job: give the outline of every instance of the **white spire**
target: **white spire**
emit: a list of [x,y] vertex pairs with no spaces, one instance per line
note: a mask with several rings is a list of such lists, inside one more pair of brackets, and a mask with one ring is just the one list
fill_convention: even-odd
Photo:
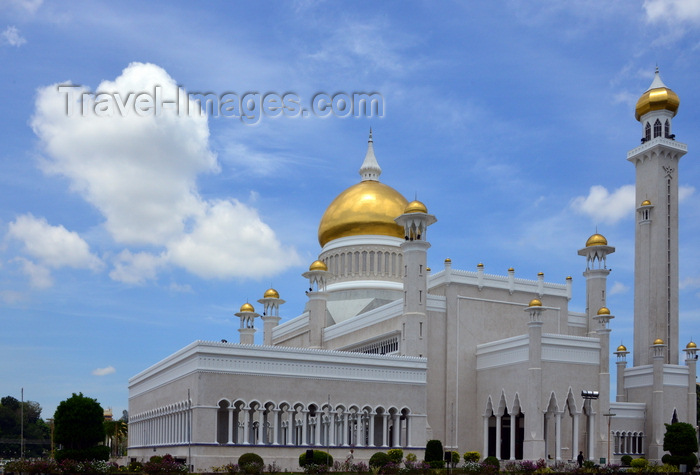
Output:
[[372,132],[370,127],[367,152],[363,163],[359,171],[359,172],[362,177],[362,181],[366,181],[370,180],[374,181],[378,181],[379,177],[381,174],[381,169],[374,154]]
[[647,91],[658,88],[666,88],[666,86],[661,79],[658,66],[657,66],[655,71],[655,75],[653,80]]

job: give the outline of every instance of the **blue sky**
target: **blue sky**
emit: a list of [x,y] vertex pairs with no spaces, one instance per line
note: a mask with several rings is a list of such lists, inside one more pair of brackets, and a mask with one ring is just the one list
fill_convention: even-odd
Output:
[[[284,319],[299,315],[305,302],[303,273],[318,254],[317,225],[327,205],[345,188],[357,182],[370,125],[383,180],[410,199],[417,196],[439,220],[431,229],[429,264],[436,271],[449,256],[457,269],[474,270],[481,261],[488,273],[503,274],[513,266],[517,277],[534,279],[542,271],[548,281],[563,283],[570,274],[575,282],[571,310],[584,311],[584,260],[576,253],[597,228],[618,251],[608,258],[612,343],[632,346],[634,170],[625,153],[639,144],[642,128],[634,118],[634,103],[651,83],[655,66],[682,102],[673,127],[678,141],[688,143],[689,153],[681,162],[681,342],[700,337],[700,212],[698,202],[700,138],[700,0],[588,1],[356,2],[347,10],[340,2],[70,2],[11,0],[0,3],[0,85],[4,92],[0,125],[0,392],[40,402],[47,418],[71,392],[84,392],[119,415],[128,405],[127,379],[195,339],[238,341],[236,312],[246,300],[254,304],[271,285],[288,302],[280,308]],[[294,94],[304,106],[317,94],[380,93],[384,101],[383,117],[262,117],[252,125],[234,117],[178,116],[171,111],[139,117],[135,112],[100,117],[92,110],[69,117],[58,84],[80,86],[80,92],[119,91],[126,97],[162,85],[165,90],[221,94]]]

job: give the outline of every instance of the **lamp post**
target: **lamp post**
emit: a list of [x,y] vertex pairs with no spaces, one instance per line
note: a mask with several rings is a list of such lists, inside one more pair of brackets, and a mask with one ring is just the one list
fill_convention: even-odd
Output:
[[610,464],[611,456],[610,449],[611,451],[611,445],[610,441],[611,437],[611,421],[612,417],[616,416],[616,414],[611,412],[602,415],[608,418],[607,445],[607,460],[608,464]]

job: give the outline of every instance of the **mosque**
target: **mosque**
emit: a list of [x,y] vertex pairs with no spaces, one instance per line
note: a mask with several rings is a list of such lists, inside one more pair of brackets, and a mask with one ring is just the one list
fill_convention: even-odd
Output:
[[[660,461],[666,422],[696,422],[696,345],[691,341],[684,347],[681,365],[678,320],[678,163],[688,146],[676,141],[671,124],[679,106],[679,97],[663,83],[657,70],[651,86],[637,101],[635,116],[642,126],[642,142],[626,155],[636,168],[636,209],[633,355],[623,345],[611,349],[609,323],[615,317],[606,306],[607,258],[616,251],[601,234],[593,234],[579,251],[586,284],[586,313],[569,311],[573,280],[560,283],[516,278],[512,268],[506,275],[488,274],[480,263],[475,270],[456,270],[447,258],[441,270],[431,271],[426,264],[430,245],[428,229],[436,220],[423,202],[406,200],[398,191],[379,181],[382,172],[374,152],[371,132],[359,182],[339,194],[329,205],[319,223],[320,254],[303,275],[308,281],[308,302],[299,316],[281,322],[280,307],[285,302],[274,288],[265,291],[256,308],[247,302],[240,309],[240,343],[196,341],[129,380],[129,458],[140,460],[168,452],[201,472],[234,461],[244,452],[254,452],[284,468],[297,470],[299,455],[309,448],[329,451],[339,461],[353,448],[356,460],[366,460],[375,452],[398,447],[422,457],[427,439],[440,439],[447,450],[475,451],[504,460],[530,459],[573,460],[581,450],[587,459],[618,462],[623,454]],[[612,393],[610,366],[617,364],[617,376]],[[254,334],[262,327],[263,345],[256,345]]]

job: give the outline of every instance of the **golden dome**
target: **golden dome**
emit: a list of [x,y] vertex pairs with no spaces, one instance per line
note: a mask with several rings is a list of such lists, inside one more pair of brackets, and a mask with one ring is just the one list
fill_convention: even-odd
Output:
[[532,299],[529,303],[528,305],[529,307],[542,306],[542,302],[538,299]]
[[697,345],[692,341],[691,341],[687,344],[686,348],[688,349],[692,349],[697,348]]
[[603,235],[596,233],[589,237],[587,241],[586,242],[586,247],[597,246],[607,246],[608,244],[607,240]]
[[653,345],[663,345],[664,343],[664,341],[662,339],[658,338],[655,341],[654,339]]
[[452,258],[446,258],[444,262],[449,263],[453,262],[451,260],[451,259]]
[[621,343],[621,345],[617,347],[617,352],[626,352],[627,350],[627,348],[623,345]]
[[483,268],[484,266],[484,264],[482,263],[480,263],[476,266],[479,268]]
[[310,264],[309,271],[317,271],[315,270],[327,271],[328,269],[325,263],[319,260],[315,260],[311,265]]
[[511,267],[507,270],[510,272],[514,272],[514,268],[512,267]]
[[408,204],[407,200],[396,190],[380,182],[371,180],[366,180],[348,188],[337,196],[327,208],[320,222],[318,232],[318,239],[321,247],[333,240],[343,237],[361,235],[380,235],[396,237],[403,239],[405,230],[393,220],[405,212]]
[[271,288],[266,291],[265,292],[263,298],[275,298],[275,299],[279,298],[279,294],[275,289]]
[[240,312],[255,312],[254,307],[249,303],[244,303],[240,308]]
[[602,307],[598,310],[597,315],[610,315],[610,310],[606,307]]
[[414,200],[408,204],[404,210],[404,214],[413,213],[427,213],[427,207],[421,202],[417,200]]
[[635,117],[638,121],[644,115],[651,111],[662,110],[667,110],[671,112],[675,115],[679,107],[680,101],[678,95],[664,84],[661,80],[657,69],[652,83],[648,90],[643,93],[637,102],[635,109]]

